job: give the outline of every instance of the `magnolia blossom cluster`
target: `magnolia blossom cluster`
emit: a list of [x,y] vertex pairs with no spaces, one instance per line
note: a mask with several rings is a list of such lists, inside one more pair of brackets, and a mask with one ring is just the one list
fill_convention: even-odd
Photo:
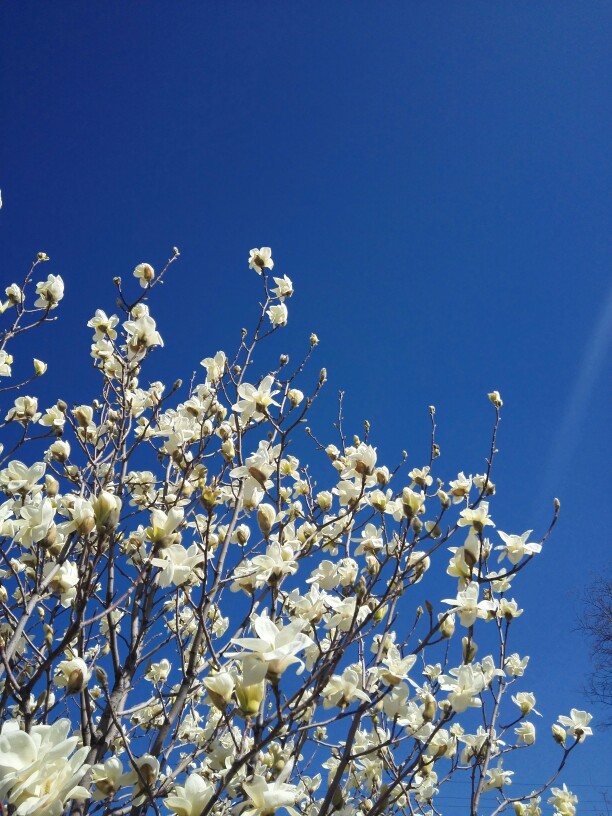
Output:
[[[547,779],[527,797],[513,792],[513,754],[542,741],[534,692],[524,684],[530,658],[515,649],[513,620],[523,614],[517,585],[528,562],[545,554],[544,535],[498,531],[494,518],[493,458],[483,474],[439,476],[440,449],[433,436],[428,461],[390,466],[380,462],[366,422],[363,435],[322,443],[304,423],[327,378],[325,370],[309,379],[307,364],[319,341],[314,334],[296,365],[283,353],[275,370],[257,373],[255,352],[286,324],[293,285],[287,275],[272,278],[272,251],[266,247],[251,250],[247,266],[261,276],[264,296],[255,333],[244,333],[236,350],[203,357],[200,376],[168,388],[149,374],[150,358],[163,341],[147,302],[179,251],[158,275],[147,262],[134,268],[139,290],[131,303],[117,278],[120,315],[97,310],[89,322],[92,360],[102,379],[99,397],[89,403],[78,394],[52,404],[33,393],[14,395],[0,423],[8,454],[0,457],[0,617],[1,669],[0,798],[17,816],[101,813],[270,816],[277,812],[310,816],[439,812],[438,797],[447,779],[464,776],[473,782],[466,811],[539,815],[546,790],[555,815],[573,816],[577,797],[565,788],[550,787],[571,752],[591,734],[591,714],[574,708],[551,723],[544,737],[557,754]],[[2,311],[16,313],[0,348],[0,376],[12,377],[13,357],[5,350],[23,316],[29,278],[8,288]],[[52,275],[36,287],[35,307],[47,314],[64,294],[61,278]],[[491,392],[495,439],[502,402],[499,392]]]

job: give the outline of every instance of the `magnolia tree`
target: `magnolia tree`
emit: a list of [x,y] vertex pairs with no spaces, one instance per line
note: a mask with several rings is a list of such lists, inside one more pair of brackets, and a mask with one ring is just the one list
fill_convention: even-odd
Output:
[[[325,370],[313,376],[307,364],[319,340],[312,334],[303,359],[294,367],[284,353],[274,371],[257,371],[257,352],[285,326],[293,287],[289,277],[273,277],[270,248],[251,250],[248,267],[262,278],[262,299],[254,331],[244,331],[236,350],[204,358],[201,375],[169,386],[148,379],[150,358],[163,341],[147,304],[179,254],[177,249],[160,275],[146,262],[136,267],[132,293],[116,278],[118,315],[97,310],[91,319],[93,364],[99,373],[99,397],[86,404],[40,402],[25,382],[12,384],[12,340],[52,319],[64,292],[61,276],[36,281],[47,256],[41,253],[22,283],[7,287],[0,352],[3,387],[0,526],[0,799],[4,816],[59,816],[63,814],[149,814],[270,816],[278,811],[307,816],[441,813],[438,794],[459,779],[469,782],[464,813],[573,814],[578,800],[565,786],[553,787],[571,752],[591,734],[589,713],[574,709],[545,728],[559,755],[546,778],[528,796],[513,792],[513,759],[536,742],[535,697],[524,679],[529,659],[513,641],[513,620],[523,612],[513,596],[521,574],[541,550],[560,509],[544,537],[497,531],[491,514],[496,489],[491,478],[502,399],[493,391],[492,437],[483,474],[438,476],[434,407],[429,461],[389,467],[378,461],[368,422],[361,437],[346,438],[340,412],[332,439],[321,440],[307,425],[309,411],[326,380]],[[45,374],[45,363],[34,360],[34,376]]]

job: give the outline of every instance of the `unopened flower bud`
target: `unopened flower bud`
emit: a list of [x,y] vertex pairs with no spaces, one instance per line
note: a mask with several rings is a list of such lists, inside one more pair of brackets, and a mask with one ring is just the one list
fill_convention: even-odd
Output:
[[552,726],[552,735],[555,741],[560,745],[564,745],[566,738],[566,731],[559,725],[555,723]]
[[451,638],[454,633],[455,629],[455,618],[454,614],[448,614],[442,621],[440,625],[440,632],[443,637],[447,639]]
[[45,490],[48,497],[51,498],[57,496],[59,489],[59,482],[51,475],[47,474],[45,477]]
[[264,681],[250,685],[246,685],[239,681],[236,685],[236,695],[240,712],[246,717],[252,717],[256,716],[258,712],[265,693],[265,686],[263,682]]
[[55,524],[51,524],[44,537],[41,541],[41,545],[48,550],[56,545],[57,541],[57,528]]
[[430,722],[434,719],[437,708],[437,704],[435,699],[433,695],[428,693],[429,694],[424,695],[423,702],[424,700],[424,705],[422,713],[423,720],[426,722]]
[[202,488],[200,499],[201,504],[211,513],[218,501],[220,492],[218,487],[211,485],[207,485]]
[[339,454],[339,449],[335,445],[331,444],[326,447],[325,451],[328,456],[332,462],[336,460]]
[[311,333],[310,338],[310,346],[313,347],[319,344],[319,340],[318,336],[315,333]]
[[261,531],[266,538],[268,536],[276,519],[276,511],[270,504],[260,504],[257,511],[257,520]]
[[333,497],[330,491],[322,491],[317,494],[315,501],[323,512],[328,512],[332,505]]
[[441,489],[437,490],[437,495],[440,501],[442,508],[446,510],[451,506],[451,500],[447,493]]
[[304,397],[303,392],[298,389],[293,388],[288,391],[287,395],[292,407],[296,407],[303,401]]
[[50,445],[48,452],[49,456],[56,461],[63,463],[66,461],[70,453],[70,446],[68,442],[58,440]]
[[466,664],[472,663],[476,655],[478,648],[474,641],[466,636],[462,638],[462,646],[463,662]]
[[369,553],[366,557],[366,563],[368,572],[371,576],[375,576],[379,574],[380,568],[380,564],[375,555]]
[[489,399],[496,409],[502,408],[503,403],[499,391],[493,391],[487,395]]
[[86,405],[82,405],[75,408],[72,412],[80,428],[86,428],[92,422],[93,416],[93,407]]
[[103,533],[108,533],[115,529],[119,522],[122,503],[118,497],[111,493],[104,491],[92,500],[92,504],[94,511],[94,515],[97,531]]
[[248,542],[250,535],[250,528],[245,524],[240,524],[236,529],[236,539],[240,545],[244,545]]
[[[373,621],[376,623],[380,623],[386,616],[388,611],[388,607],[386,605],[376,606],[373,616]],[[368,557],[373,558],[373,555]],[[378,562],[376,562],[378,566],[379,568]]]
[[204,685],[213,704],[219,711],[224,711],[231,700],[235,685],[235,681],[232,675],[228,672],[221,672],[218,674],[210,674],[204,681]]
[[46,371],[48,367],[46,363],[34,357],[33,364],[36,377],[43,375]]

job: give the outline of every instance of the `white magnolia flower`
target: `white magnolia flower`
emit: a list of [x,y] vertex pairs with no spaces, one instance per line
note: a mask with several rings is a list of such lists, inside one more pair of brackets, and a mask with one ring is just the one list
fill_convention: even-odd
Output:
[[206,368],[207,376],[207,381],[211,383],[216,383],[221,380],[225,371],[227,360],[225,353],[222,351],[218,351],[214,357],[209,357],[202,360],[200,364]]
[[156,329],[156,324],[154,319],[148,314],[143,314],[135,320],[128,320],[123,323],[123,327],[128,335],[128,355],[130,359],[138,360],[142,358],[148,348],[155,346],[163,346],[164,344],[160,334]]
[[294,551],[290,544],[281,545],[277,542],[273,542],[266,548],[266,553],[255,557],[251,559],[251,563],[255,571],[258,584],[262,585],[267,582],[275,584],[287,575],[292,575],[296,573],[298,569],[298,564],[294,557]]
[[514,772],[503,769],[503,760],[500,759],[496,768],[489,768],[486,772],[485,782],[483,787],[483,791],[489,791],[495,789],[501,790],[505,785],[511,784],[511,778]]
[[224,710],[230,701],[236,684],[234,676],[225,670],[217,673],[211,673],[204,681],[204,685],[214,705],[220,710]]
[[254,270],[260,275],[265,267],[271,271],[275,265],[271,257],[272,251],[270,247],[262,247],[259,249],[254,248],[250,250],[249,261],[249,268]]
[[377,449],[365,443],[360,443],[357,447],[347,448],[345,459],[345,466],[341,474],[343,480],[354,478],[360,481],[364,476],[368,476],[374,473],[377,459]]
[[36,284],[36,291],[38,297],[34,304],[35,308],[48,309],[52,309],[56,308],[58,304],[64,296],[64,283],[61,277],[50,274],[45,282],[40,282]]
[[38,398],[29,396],[23,396],[15,399],[13,407],[9,409],[5,418],[6,421],[12,421],[19,422],[25,425],[30,422],[36,422],[40,419],[41,414],[38,410]]
[[451,480],[449,483],[449,488],[448,493],[452,498],[453,503],[459,503],[468,498],[472,485],[472,477],[466,477],[464,473],[460,472],[456,480]]
[[425,488],[429,486],[433,483],[433,478],[430,474],[430,467],[428,466],[421,469],[415,468],[408,473],[409,477],[413,480],[411,487],[417,485],[422,488]]
[[18,284],[14,283],[5,288],[5,293],[11,305],[18,305],[24,302],[25,298],[23,291]]
[[534,725],[530,722],[527,721],[522,723],[516,728],[514,730],[518,737],[518,744],[524,743],[526,745],[531,745],[535,743],[536,737],[536,730]]
[[489,525],[494,527],[495,525],[489,516],[489,502],[483,501],[475,508],[467,508],[461,511],[458,526],[472,526],[476,532],[482,532],[485,526]]
[[291,297],[294,291],[292,282],[285,274],[282,278],[274,277],[274,282],[278,285],[270,291],[277,297],[282,298],[286,298]]
[[416,655],[412,654],[402,657],[401,653],[397,646],[392,644],[387,651],[387,654],[383,657],[382,662],[384,666],[376,670],[377,674],[386,685],[397,686],[402,680],[406,679],[408,673],[415,663],[417,659]]
[[6,377],[11,376],[11,365],[13,362],[13,356],[4,350],[0,350],[0,376],[4,376]]
[[592,735],[592,729],[588,726],[592,719],[592,715],[583,710],[571,709],[569,717],[563,715],[558,718],[559,723],[566,728],[568,733],[580,742],[584,741],[586,737]]
[[529,662],[529,656],[522,658],[515,652],[507,657],[504,666],[507,673],[514,677],[518,677],[523,676],[526,668]]
[[51,502],[48,498],[44,498],[38,503],[31,503],[20,508],[20,514],[21,518],[16,521],[17,530],[14,538],[25,548],[29,548],[34,544],[43,541],[48,535],[54,524],[55,510]]
[[520,536],[515,534],[510,535],[498,530],[498,534],[505,544],[494,548],[502,551],[498,561],[501,562],[506,556],[514,566],[525,556],[541,553],[542,547],[539,543],[528,543],[527,540],[533,531],[529,530]]
[[465,748],[461,752],[460,760],[462,764],[467,764],[474,757],[482,757],[488,743],[490,742],[491,756],[495,756],[504,744],[499,738],[498,740],[494,729],[491,735],[488,730],[479,725],[475,734],[466,734],[462,733],[458,734],[458,739],[465,744]]
[[61,816],[67,801],[90,798],[89,791],[77,784],[90,767],[84,763],[89,748],[85,747],[75,751],[78,741],[76,736],[68,737],[70,723],[68,719],[61,719],[51,725],[33,725],[28,733],[20,730],[14,719],[5,723],[0,733],[0,799],[8,801],[16,816]]
[[184,786],[177,786],[174,790],[174,794],[165,798],[164,803],[171,811],[179,816],[199,816],[212,797],[215,791],[215,787],[211,782],[204,780],[200,774],[196,773],[191,773],[187,778]]
[[55,405],[47,409],[46,413],[39,419],[39,424],[52,428],[55,431],[60,432],[64,427],[66,420],[66,415],[64,410],[63,412],[59,406]]
[[151,788],[154,784],[159,774],[160,766],[158,760],[149,753],[135,759],[136,768],[133,768],[122,777],[122,785],[133,785],[133,805],[137,806],[143,803],[147,798],[147,794],[146,787]]
[[267,664],[269,679],[278,679],[288,667],[294,663],[298,663],[300,667],[299,674],[304,668],[303,661],[296,657],[297,653],[313,645],[314,641],[302,632],[305,622],[298,620],[294,621],[283,627],[270,620],[266,614],[260,616],[254,615],[252,619],[252,627],[257,634],[256,638],[233,638],[232,642],[249,651],[235,656],[241,659],[251,653],[260,660]]
[[88,321],[87,326],[94,329],[95,340],[107,337],[112,340],[116,339],[117,335],[115,328],[119,322],[119,318],[115,315],[108,317],[103,310],[97,309],[94,317]]
[[243,790],[249,798],[247,810],[242,811],[242,816],[272,816],[278,809],[283,808],[292,816],[299,816],[299,812],[292,806],[303,796],[298,786],[285,783],[293,770],[293,758],[287,762],[277,778],[271,782],[267,782],[263,776],[256,774],[247,782],[242,783]]
[[449,675],[440,675],[439,682],[442,689],[449,692],[448,700],[455,712],[462,713],[469,707],[481,707],[481,700],[477,697],[484,688],[486,684],[484,675],[471,664],[464,664],[459,667],[450,670]]
[[364,702],[370,699],[367,693],[363,690],[360,673],[355,667],[349,666],[344,671],[342,675],[333,675],[323,690],[323,696],[324,708],[328,708],[337,706],[343,709],[350,705],[354,701],[359,700]]
[[69,607],[76,596],[76,590],[79,580],[79,574],[77,565],[73,562],[65,562],[56,571],[56,565],[51,562],[47,562],[43,569],[43,575],[45,578],[53,571],[53,576],[48,584],[51,591],[59,593],[61,597],[61,605],[65,608]]
[[373,524],[369,522],[362,531],[360,537],[351,539],[353,542],[358,541],[359,544],[355,551],[355,555],[375,553],[383,548],[383,544],[382,531]]
[[195,569],[204,559],[204,554],[197,544],[191,545],[188,549],[179,544],[173,544],[161,550],[161,557],[151,559],[152,564],[161,570],[158,576],[158,583],[160,587],[168,587],[172,585],[181,586],[190,580]]
[[328,629],[337,628],[343,632],[348,632],[355,622],[361,623],[369,613],[369,607],[362,605],[358,605],[358,599],[354,596],[340,599],[334,596],[329,596],[327,602],[334,612],[329,617],[326,624]]
[[139,281],[142,288],[147,288],[153,280],[155,273],[153,267],[147,263],[140,263],[135,268],[133,274]]
[[182,508],[178,507],[173,507],[166,513],[159,508],[155,508],[151,511],[150,524],[146,531],[147,537],[151,542],[159,547],[167,547],[171,544],[180,541],[180,533],[176,532],[183,520],[184,516],[184,512]]
[[145,678],[150,681],[156,683],[162,683],[166,681],[169,675],[171,668],[171,662],[165,658],[156,663],[152,663],[149,665],[145,674]]
[[280,404],[273,399],[274,395],[278,393],[278,390],[272,390],[274,383],[274,377],[268,374],[260,383],[257,387],[246,382],[238,387],[238,396],[240,399],[232,406],[232,410],[240,414],[242,422],[247,422],[251,419],[258,421],[264,418],[270,406]]
[[561,816],[575,816],[576,810],[576,805],[578,802],[578,797],[571,792],[564,783],[562,788],[551,788],[552,797],[548,798],[548,803],[552,804],[555,808],[557,813]]
[[9,494],[24,493],[28,493],[34,489],[38,492],[42,489],[42,486],[37,484],[45,474],[46,468],[45,463],[41,462],[35,463],[29,467],[17,460],[13,460],[8,463],[7,468],[0,472],[0,484]]
[[283,326],[287,324],[288,316],[288,311],[287,306],[283,303],[278,304],[274,304],[267,310],[267,314],[273,326]]
[[57,667],[57,672],[54,678],[54,684],[61,688],[66,688],[69,693],[79,693],[86,687],[91,675],[86,663],[82,658],[78,657],[72,659],[61,661]]
[[497,604],[493,601],[478,601],[479,590],[479,586],[477,582],[470,582],[466,588],[458,593],[457,598],[453,599],[445,599],[441,602],[450,604],[459,616],[460,622],[464,627],[469,627],[473,625],[477,618],[487,618],[489,612],[494,612]]
[[114,755],[102,763],[97,764],[92,767],[91,772],[92,783],[96,785],[96,790],[93,795],[94,800],[99,801],[115,794],[121,788],[124,771],[121,760]]

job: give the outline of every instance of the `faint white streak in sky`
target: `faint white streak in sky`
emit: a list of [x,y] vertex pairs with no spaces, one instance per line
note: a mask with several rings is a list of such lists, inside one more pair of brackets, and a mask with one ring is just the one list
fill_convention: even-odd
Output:
[[[579,369],[578,375],[549,454],[542,481],[542,494],[540,501],[547,504],[554,495],[555,486],[560,484],[579,440],[581,424],[585,418],[590,400],[599,394],[605,402],[611,403],[612,385],[609,377],[605,372],[606,355],[612,336],[612,287],[610,287],[605,304],[589,338]],[[601,375],[601,382],[597,381]]]

